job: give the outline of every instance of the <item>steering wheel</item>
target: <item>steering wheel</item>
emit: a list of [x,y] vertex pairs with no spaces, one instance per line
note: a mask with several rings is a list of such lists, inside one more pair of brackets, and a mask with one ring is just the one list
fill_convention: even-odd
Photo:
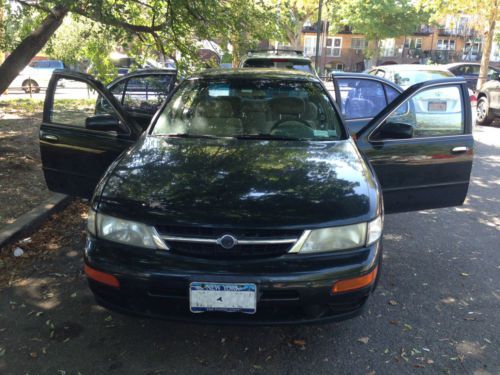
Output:
[[283,135],[291,135],[298,132],[298,137],[300,138],[305,137],[309,137],[313,135],[313,130],[312,126],[305,121],[300,119],[281,119],[273,125],[269,132],[269,133],[273,134],[273,132],[283,132],[282,136]]

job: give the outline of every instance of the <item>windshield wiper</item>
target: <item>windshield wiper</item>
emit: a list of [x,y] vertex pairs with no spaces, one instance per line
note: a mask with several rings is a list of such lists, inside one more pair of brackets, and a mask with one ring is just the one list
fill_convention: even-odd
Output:
[[287,140],[296,141],[307,140],[303,138],[285,136],[260,133],[258,134],[253,134],[235,135],[234,138],[241,139],[247,139],[266,140]]
[[220,138],[212,135],[200,134],[199,134],[179,133],[176,133],[172,134],[161,134],[161,136],[165,136],[175,138],[201,138],[215,139]]

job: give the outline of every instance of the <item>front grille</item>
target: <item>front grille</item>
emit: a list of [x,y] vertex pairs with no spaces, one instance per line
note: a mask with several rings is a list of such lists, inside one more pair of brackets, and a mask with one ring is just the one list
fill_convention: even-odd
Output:
[[231,234],[238,238],[275,238],[298,237],[302,234],[302,230],[292,230],[260,229],[232,228],[189,226],[160,225],[156,227],[157,231],[161,234],[167,234],[171,236],[186,237],[198,237],[217,238],[225,234]]
[[[282,255],[287,253],[303,232],[299,230],[246,229],[224,228],[196,227],[175,226],[158,226],[157,230],[164,239],[172,253],[195,257],[224,259],[229,258],[240,258],[273,257]],[[217,239],[226,234],[232,235],[239,241],[245,241],[250,243],[238,243],[228,250],[216,243]],[[289,242],[283,243],[272,243],[277,240],[284,240]]]

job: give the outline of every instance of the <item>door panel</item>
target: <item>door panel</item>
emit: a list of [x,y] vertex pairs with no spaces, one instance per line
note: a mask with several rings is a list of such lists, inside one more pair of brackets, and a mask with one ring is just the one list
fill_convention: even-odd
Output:
[[[135,142],[139,133],[137,129],[128,126],[129,121],[119,109],[119,105],[113,97],[105,90],[103,86],[89,76],[78,73],[54,73],[49,86],[45,102],[43,121],[40,130],[40,149],[44,173],[47,185],[50,190],[76,196],[90,198],[99,180],[107,168],[121,153]],[[96,101],[100,101],[102,105],[100,113],[96,114]]]
[[372,165],[382,186],[386,213],[390,213],[462,205],[467,193],[472,165],[473,147],[473,140],[471,132],[471,112],[466,83],[464,79],[447,79],[426,82],[412,86],[402,94],[358,134],[358,145]]

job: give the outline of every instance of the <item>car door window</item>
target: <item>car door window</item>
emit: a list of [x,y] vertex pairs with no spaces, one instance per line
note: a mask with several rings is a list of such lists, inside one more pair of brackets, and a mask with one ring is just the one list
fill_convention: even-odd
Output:
[[133,77],[127,81],[122,101],[123,106],[126,111],[139,112],[150,114],[154,114],[159,107],[167,97],[172,89],[173,79],[173,75],[152,75]]
[[377,81],[369,79],[362,79],[346,78],[346,79],[337,79],[341,100],[341,105],[342,113],[346,119],[369,118],[373,117],[383,109],[387,104],[383,84]]
[[54,92],[53,102],[49,117],[49,122],[55,124],[82,128],[86,128],[89,123],[96,119],[96,115],[102,115],[109,116],[108,120],[118,122],[118,118],[110,103],[89,85],[86,82],[64,78],[57,81],[56,88]]
[[388,117],[383,125],[374,134],[374,139],[388,139],[411,138],[429,137],[464,134],[464,126],[463,105],[459,86],[451,85],[434,87],[419,92],[403,103]]

